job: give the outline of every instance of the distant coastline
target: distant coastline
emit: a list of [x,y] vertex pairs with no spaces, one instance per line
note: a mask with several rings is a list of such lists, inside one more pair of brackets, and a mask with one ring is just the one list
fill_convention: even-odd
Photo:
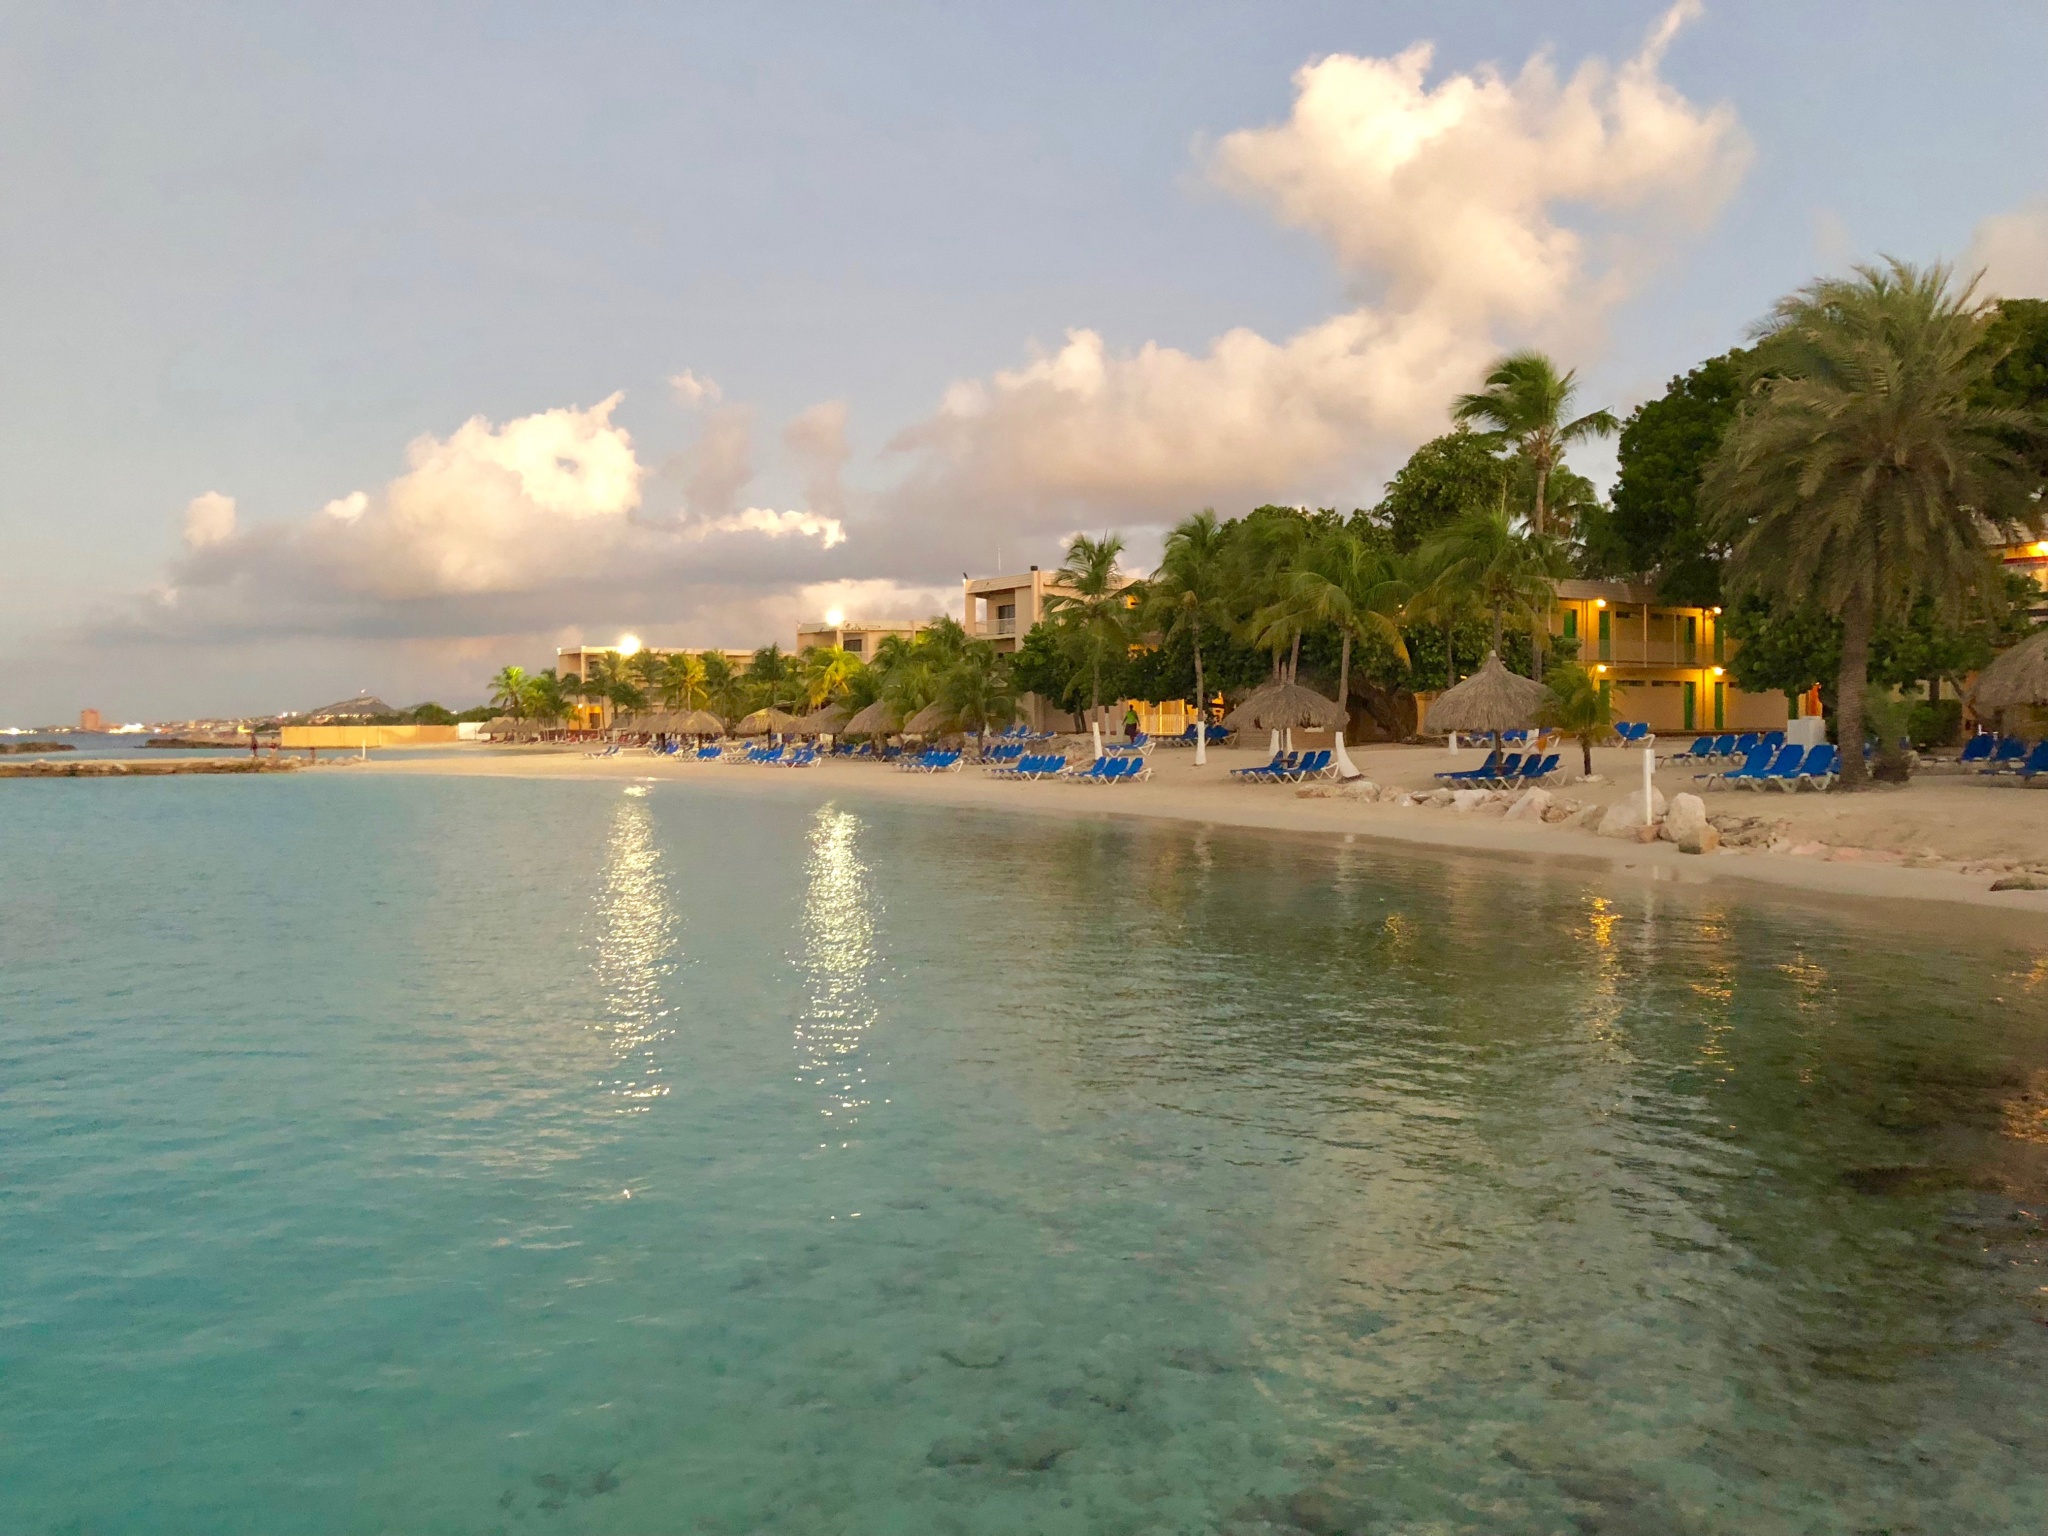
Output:
[[32,741],[23,742],[0,742],[0,755],[60,752],[68,752],[77,750],[72,744],[64,742]]

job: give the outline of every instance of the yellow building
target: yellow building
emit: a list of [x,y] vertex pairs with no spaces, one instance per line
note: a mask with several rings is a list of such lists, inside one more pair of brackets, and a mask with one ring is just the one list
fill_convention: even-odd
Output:
[[797,627],[795,648],[798,654],[811,649],[838,647],[863,660],[871,659],[883,639],[893,635],[909,641],[926,626],[925,621],[898,621],[879,623],[863,623],[846,620],[842,615],[828,614],[823,621],[800,623]]
[[1736,645],[1725,636],[1721,608],[1695,607],[1656,601],[1652,588],[1622,581],[1560,580],[1549,627],[1552,635],[1577,640],[1579,661],[1597,676],[1618,720],[1647,722],[1655,732],[1665,734],[1749,731],[1784,727],[1789,712],[1782,692],[1744,693],[1728,679],[1726,665]]
[[[1073,595],[1052,576],[1034,565],[1021,575],[963,578],[963,624],[970,637],[985,640],[999,653],[1013,653],[1020,648],[1023,637],[1045,617],[1046,599],[1056,595]],[[1133,585],[1138,578],[1127,576],[1124,585]]]
[[[742,669],[751,662],[753,651],[727,648],[642,646],[630,639],[617,646],[578,646],[557,648],[556,675],[565,682],[585,680],[597,657],[608,656],[623,659],[643,654],[661,658],[677,654],[701,656],[717,650],[736,669]],[[577,724],[586,729],[602,728],[605,712],[602,705],[592,702],[580,704]]]

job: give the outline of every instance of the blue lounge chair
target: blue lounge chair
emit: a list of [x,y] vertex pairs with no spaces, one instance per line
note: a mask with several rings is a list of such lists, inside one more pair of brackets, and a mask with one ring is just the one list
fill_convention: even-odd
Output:
[[1837,750],[1832,744],[1823,743],[1809,749],[1805,763],[1799,772],[1780,786],[1789,792],[1802,788],[1826,790],[1832,783],[1839,773]]
[[1959,757],[1959,764],[1972,764],[1987,760],[1991,755],[1997,743],[1997,738],[1991,733],[1979,733],[1971,738],[1965,745]]
[[2025,760],[2027,746],[2019,737],[2001,736],[1987,761],[1990,765],[1980,770],[1983,774],[1994,775],[2017,771],[2019,764]]
[[1760,778],[1769,767],[1775,754],[1771,748],[1759,744],[1750,751],[1738,767],[1694,776],[1705,788],[1728,787],[1740,781],[1745,782]]
[[1276,774],[1287,766],[1292,754],[1281,753],[1276,755],[1267,763],[1256,767],[1230,770],[1230,777],[1246,782]]
[[1780,749],[1765,770],[1744,782],[1747,787],[1759,789],[1775,786],[1782,788],[1795,788],[1808,756],[1808,750],[1794,744]]
[[1537,757],[1532,754],[1532,762],[1525,765],[1518,781],[1524,785],[1534,784],[1553,775],[1558,771],[1561,755],[1557,753],[1549,753]]
[[1683,752],[1673,754],[1669,761],[1675,763],[1681,762],[1692,763],[1707,761],[1717,756],[1713,737],[1701,736],[1695,739],[1690,748]]
[[1524,758],[1524,754],[1517,752],[1509,754],[1490,771],[1475,782],[1489,784],[1509,782],[1519,774]]
[[1469,782],[1490,777],[1501,762],[1501,754],[1496,750],[1477,768],[1465,770],[1441,771],[1434,776],[1439,779],[1456,782]]
[[2023,779],[2030,779],[2038,774],[2048,773],[2048,737],[2035,744],[2017,770],[2019,776]]
[[1105,756],[1094,759],[1086,769],[1070,769],[1063,776],[1067,782],[1098,782],[1113,772],[1119,760]]
[[1305,779],[1326,776],[1332,769],[1333,751],[1325,749],[1303,753],[1295,764],[1280,776],[1288,782],[1299,782]]

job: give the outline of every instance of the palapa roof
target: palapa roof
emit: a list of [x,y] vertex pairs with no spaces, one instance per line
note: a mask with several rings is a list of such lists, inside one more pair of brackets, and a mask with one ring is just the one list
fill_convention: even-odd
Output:
[[847,721],[839,734],[854,735],[886,734],[900,729],[896,713],[886,701],[877,700],[856,713]]
[[800,723],[796,717],[779,708],[771,706],[753,712],[742,719],[736,728],[735,734],[742,736],[763,735],[771,733],[787,733],[798,728]]
[[1234,729],[1270,730],[1299,728],[1342,729],[1348,721],[1347,712],[1336,702],[1308,688],[1290,682],[1273,682],[1256,689],[1226,716],[1225,724]]
[[2042,630],[1999,655],[1979,675],[1971,691],[1972,702],[1980,713],[2020,705],[2048,703],[2048,630]]
[[1508,671],[1495,653],[1490,651],[1485,663],[1477,673],[1442,693],[1429,704],[1425,724],[1428,732],[1491,732],[1523,728],[1536,724],[1542,708],[1555,697],[1545,685]]
[[905,733],[927,735],[942,731],[950,725],[950,715],[942,704],[935,702],[916,712],[903,726]]
[[832,703],[823,706],[802,717],[797,726],[798,731],[819,734],[837,734],[842,730],[848,718],[848,712],[842,704]]
[[725,722],[718,716],[708,711],[700,709],[677,715],[673,717],[675,723],[668,727],[671,732],[679,734],[702,735],[724,735],[726,728]]

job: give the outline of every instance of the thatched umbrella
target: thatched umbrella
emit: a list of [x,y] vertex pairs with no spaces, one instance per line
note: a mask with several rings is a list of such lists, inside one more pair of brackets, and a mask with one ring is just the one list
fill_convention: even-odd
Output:
[[951,722],[949,713],[942,704],[935,702],[916,712],[904,725],[903,729],[906,734],[921,735],[937,734],[947,728]]
[[719,736],[725,734],[726,724],[720,717],[705,710],[693,710],[675,717],[675,723],[671,728],[676,734],[707,736]]
[[1347,712],[1336,702],[1308,688],[1290,682],[1273,682],[1256,689],[1226,716],[1225,724],[1232,729],[1266,730],[1304,728],[1339,730],[1347,723]]
[[736,728],[735,734],[741,736],[751,736],[775,733],[787,734],[800,725],[798,718],[779,708],[771,706],[753,712],[742,719]]
[[1979,674],[1970,692],[1971,701],[1979,716],[2017,706],[2048,703],[2048,630],[2044,630],[2002,653]]
[[828,704],[800,718],[796,728],[801,734],[836,735],[842,733],[849,714],[842,704]]
[[1429,706],[1425,723],[1430,732],[1493,733],[1536,725],[1540,711],[1555,696],[1543,684],[1507,671],[1495,652],[1489,652],[1485,663],[1478,672],[1439,695]]
[[849,735],[886,735],[901,728],[896,713],[886,701],[878,700],[857,712],[845,724],[840,734]]

